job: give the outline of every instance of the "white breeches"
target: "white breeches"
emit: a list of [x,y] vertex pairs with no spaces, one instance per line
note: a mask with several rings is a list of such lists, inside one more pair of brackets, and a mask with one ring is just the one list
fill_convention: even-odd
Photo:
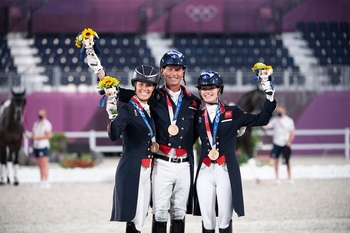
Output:
[[146,217],[147,215],[150,202],[151,190],[151,183],[150,179],[151,171],[151,167],[147,168],[141,166],[140,171],[140,177],[138,191],[137,207],[134,219],[132,221],[135,225],[135,226],[138,231],[142,231],[142,228],[145,222]]
[[178,163],[174,163],[166,161],[159,159],[154,159],[154,163],[152,175],[152,182],[153,204],[153,213],[155,216],[155,220],[159,222],[167,222],[169,213],[172,220],[177,220],[184,219],[186,214],[188,197],[190,188],[190,166],[189,162]]
[[218,224],[219,228],[224,229],[228,227],[232,218],[233,209],[232,198],[232,194],[229,176],[227,169],[226,163],[221,164],[223,165],[212,164],[208,167],[204,164],[201,165],[201,169],[199,172],[197,180],[197,191],[198,199],[201,211],[202,218],[205,229],[210,230],[214,230],[216,225],[216,214],[215,210],[216,200],[217,198],[218,210]]

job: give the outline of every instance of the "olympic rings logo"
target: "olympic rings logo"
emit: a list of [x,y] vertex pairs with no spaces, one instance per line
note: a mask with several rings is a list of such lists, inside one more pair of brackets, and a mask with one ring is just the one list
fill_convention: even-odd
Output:
[[209,6],[200,5],[194,6],[196,5],[188,5],[185,9],[185,14],[195,22],[203,21],[204,22],[208,22],[212,20],[218,13],[218,8],[214,5],[207,5]]

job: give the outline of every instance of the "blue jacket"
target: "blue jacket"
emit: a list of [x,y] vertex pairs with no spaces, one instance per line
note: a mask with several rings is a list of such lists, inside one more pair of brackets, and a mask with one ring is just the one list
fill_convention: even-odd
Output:
[[[276,106],[276,101],[272,102],[266,100],[263,108],[259,114],[255,115],[244,112],[239,106],[226,106],[221,103],[220,119],[217,134],[217,148],[219,151],[220,156],[225,156],[228,172],[229,174],[232,192],[233,204],[234,209],[238,216],[244,216],[244,207],[242,189],[242,184],[240,170],[235,152],[236,148],[236,144],[237,130],[242,126],[260,126],[268,124],[269,121]],[[205,125],[204,116],[201,115],[198,119],[198,130],[202,145],[201,155],[197,170],[196,176],[197,178],[204,158],[208,158],[208,153],[211,149],[211,147],[207,135]],[[194,209],[194,215],[201,216],[196,187],[196,182],[195,180],[194,193],[194,200],[195,204]],[[210,128],[213,129],[213,123],[210,122]]]
[[[120,107],[117,118],[111,123],[110,128],[109,136],[112,141],[118,140],[122,134],[123,140],[123,152],[116,171],[115,180],[115,185],[113,199],[113,206],[112,210],[111,221],[131,221],[135,216],[137,204],[140,170],[142,159],[147,158],[151,159],[154,157],[150,151],[151,140],[149,128],[148,128],[138,111],[130,102]],[[154,131],[155,126],[151,122],[148,114],[144,111],[145,114]]]

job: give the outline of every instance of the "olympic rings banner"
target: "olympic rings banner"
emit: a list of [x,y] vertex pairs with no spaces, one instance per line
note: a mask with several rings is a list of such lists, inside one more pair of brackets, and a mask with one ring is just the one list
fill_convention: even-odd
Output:
[[205,22],[209,22],[213,20],[217,15],[218,14],[218,10],[217,6],[211,4],[209,5],[191,5],[193,4],[186,6],[185,11],[186,14],[192,21],[197,22],[201,21]]
[[191,33],[196,32],[204,32],[209,33],[222,32],[224,29],[223,4],[223,0],[188,0],[184,1],[173,9],[168,17],[160,19],[150,26],[150,31],[159,31],[160,29],[164,29],[164,31],[175,32],[187,32]]

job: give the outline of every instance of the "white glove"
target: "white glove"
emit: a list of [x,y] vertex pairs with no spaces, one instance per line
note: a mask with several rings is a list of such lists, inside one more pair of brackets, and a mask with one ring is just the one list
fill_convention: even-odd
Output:
[[100,70],[104,69],[103,68],[100,61],[95,52],[92,46],[86,46],[86,47],[87,63],[89,66],[94,72],[96,75]]
[[118,91],[117,91],[116,87],[112,87],[108,89],[105,89],[105,91],[107,99],[106,106],[106,110],[108,114],[110,120],[114,120],[118,114],[117,107],[117,95]]
[[237,131],[237,137],[238,137],[242,136],[245,132],[246,130],[246,126],[244,126],[240,127]]
[[272,103],[274,100],[274,93],[275,91],[274,86],[272,81],[269,81],[269,78],[263,77],[259,77],[261,78],[261,82],[262,88],[266,95],[266,98],[270,100]]

